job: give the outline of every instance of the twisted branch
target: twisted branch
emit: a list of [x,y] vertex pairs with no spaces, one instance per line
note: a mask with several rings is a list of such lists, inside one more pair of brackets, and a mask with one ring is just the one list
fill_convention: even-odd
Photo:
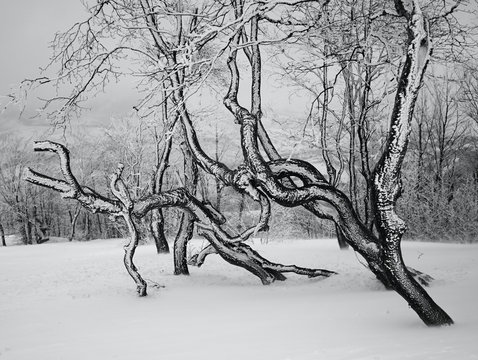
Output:
[[121,214],[125,221],[129,230],[130,238],[129,243],[124,246],[125,253],[124,258],[124,262],[126,269],[137,285],[137,292],[139,296],[147,296],[147,284],[138,272],[133,260],[136,248],[139,242],[139,238],[137,229],[132,218],[133,203],[129,193],[121,177],[122,172],[124,168],[123,164],[119,164],[117,171],[112,175],[110,187],[113,194],[122,204],[122,209]]
[[[125,254],[124,261],[128,272],[134,280],[137,286],[137,291],[140,296],[146,295],[146,284],[138,272],[133,261],[134,253],[139,240],[133,217],[143,218],[151,209],[169,207],[179,207],[193,214],[198,228],[198,233],[208,239],[214,249],[223,259],[232,264],[245,268],[260,278],[263,284],[269,284],[276,280],[285,280],[284,272],[293,272],[311,277],[321,276],[327,277],[336,273],[322,269],[311,269],[273,263],[262,257],[243,242],[258,231],[266,229],[270,213],[270,204],[268,199],[259,189],[254,192],[261,205],[261,217],[256,225],[236,236],[231,236],[221,228],[225,218],[209,204],[202,203],[184,188],[180,188],[155,194],[148,195],[133,202],[121,177],[123,166],[119,166],[111,181],[111,190],[117,201],[106,198],[87,188],[79,185],[70,168],[68,150],[61,144],[46,141],[37,143],[36,147],[57,153],[59,157],[62,170],[66,180],[55,179],[28,169],[25,173],[25,180],[32,183],[58,191],[64,196],[77,200],[85,207],[94,212],[101,212],[116,216],[122,216],[126,221],[131,238],[129,243],[125,247]],[[250,178],[243,173],[237,176],[250,186]]]

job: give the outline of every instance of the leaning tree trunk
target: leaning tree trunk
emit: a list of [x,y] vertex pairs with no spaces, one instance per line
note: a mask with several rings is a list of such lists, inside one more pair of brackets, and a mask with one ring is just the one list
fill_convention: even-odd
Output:
[[[445,325],[453,323],[450,317],[435,303],[421,286],[413,278],[403,263],[400,246],[400,241],[405,229],[403,222],[395,213],[395,204],[400,192],[400,169],[406,151],[414,104],[430,52],[428,33],[428,24],[415,0],[411,11],[406,10],[404,5],[400,0],[396,0],[397,11],[407,19],[408,40],[406,57],[397,87],[396,97],[391,119],[391,128],[386,148],[374,174],[374,204],[379,218],[377,222],[381,232],[381,239],[376,239],[370,231],[360,220],[353,208],[351,201],[335,188],[321,182],[306,184],[300,188],[293,189],[282,186],[273,175],[270,168],[260,153],[257,140],[257,120],[249,111],[238,104],[237,97],[239,78],[234,54],[230,55],[228,63],[231,74],[231,84],[224,103],[236,117],[236,121],[241,125],[241,143],[249,173],[255,174],[254,183],[260,185],[268,195],[281,205],[290,206],[304,205],[309,206],[320,200],[325,201],[335,209],[331,213],[327,208],[322,217],[333,218],[340,226],[350,245],[366,259],[370,268],[385,285],[391,287],[400,294],[427,325]],[[261,76],[252,71],[253,81],[254,77]],[[318,208],[317,213],[324,211]],[[304,168],[307,173],[312,172]]]
[[401,250],[401,239],[406,230],[406,225],[396,212],[396,202],[402,192],[402,186],[400,177],[402,164],[407,150],[414,106],[431,51],[431,45],[428,33],[428,25],[417,4],[414,4],[413,12],[409,13],[402,7],[397,6],[397,10],[408,17],[409,42],[407,56],[398,85],[394,106],[392,111],[390,128],[386,146],[381,158],[374,171],[373,194],[374,204],[376,208],[378,229],[383,246],[383,262],[387,277],[395,290],[406,299],[409,305],[428,326],[448,325],[453,323],[452,319],[441,309],[411,275],[404,263]]

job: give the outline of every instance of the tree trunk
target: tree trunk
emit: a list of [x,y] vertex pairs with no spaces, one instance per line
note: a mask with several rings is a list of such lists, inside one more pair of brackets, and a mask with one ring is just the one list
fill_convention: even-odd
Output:
[[[193,235],[195,217],[190,212],[185,212],[181,217],[179,229],[174,242],[174,264],[175,266],[174,275],[189,275],[189,272],[187,264],[187,244]],[[185,188],[193,197],[196,191],[198,175],[198,169],[188,145],[185,136],[185,131],[184,126],[181,122],[181,127],[183,140],[180,144],[184,160],[184,166]]]
[[[32,218],[31,230],[31,234],[32,242],[34,241],[37,245],[49,240],[44,236],[44,232],[41,228],[41,222],[37,217],[37,207],[34,205],[32,208],[32,213],[31,220]],[[47,239],[44,241],[42,240]]]
[[4,246],[5,248],[6,244],[5,235],[3,227],[1,223],[0,224],[0,239],[3,247]]
[[[348,167],[349,173],[349,196],[352,203],[358,214],[359,214],[358,201],[357,178],[355,165],[356,163],[356,118],[354,105],[352,96],[351,81],[347,78],[346,84],[347,92],[347,100],[349,115],[350,124],[349,151]],[[344,72],[344,76],[351,76],[350,71],[347,67]]]
[[25,225],[21,219],[19,220],[17,220],[17,227],[21,242],[25,245],[29,244],[28,243],[28,239],[25,227]]
[[[167,135],[163,142],[162,147],[160,147],[160,137],[157,133],[155,127],[156,153],[156,158],[155,173],[151,180],[151,189],[153,194],[157,194],[161,192],[162,187],[166,170],[169,165],[169,159],[172,147],[172,135]],[[150,231],[155,243],[156,249],[158,254],[166,254],[170,253],[169,245],[165,235],[163,209],[152,209],[149,226]],[[163,123],[168,126],[170,132],[172,132],[178,119],[178,114],[172,122],[169,122],[168,105],[165,89],[163,83],[162,102],[162,115]]]
[[28,220],[25,214],[17,214],[16,219],[17,226],[18,232],[20,236],[21,242],[26,245],[32,243],[31,240],[30,228]]
[[373,203],[376,209],[377,217],[377,224],[383,249],[382,261],[384,269],[389,281],[395,290],[407,301],[409,305],[428,326],[453,325],[452,319],[433,300],[411,275],[405,265],[402,257],[401,246],[401,239],[406,230],[406,225],[396,212],[396,203],[402,191],[401,174],[401,168],[407,149],[414,107],[417,96],[431,51],[431,46],[428,33],[428,26],[419,8],[415,6],[410,16],[408,27],[410,37],[406,61],[403,67],[395,98],[395,101],[391,116],[389,135],[385,149],[374,171],[373,178]]
[[189,271],[187,261],[187,245],[189,241],[193,236],[194,224],[194,216],[190,213],[185,210],[182,214],[180,219],[179,230],[174,241],[174,275],[189,275]]
[[150,230],[154,240],[156,248],[158,254],[166,254],[170,253],[169,245],[166,238],[164,231],[164,219],[162,209],[153,209],[151,212]]
[[27,244],[31,245],[33,244],[32,237],[32,228],[30,223],[27,218],[27,220],[22,224],[24,225],[24,229],[27,241]]
[[73,215],[69,211],[70,219],[70,233],[68,237],[68,240],[71,241],[74,239],[76,230],[76,226],[78,218],[80,213],[81,207],[82,206],[78,205],[77,206]]

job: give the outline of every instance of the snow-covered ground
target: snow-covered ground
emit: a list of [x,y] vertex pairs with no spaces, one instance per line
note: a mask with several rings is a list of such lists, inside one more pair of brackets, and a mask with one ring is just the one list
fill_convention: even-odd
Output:
[[478,359],[478,245],[404,243],[405,258],[409,265],[429,273],[437,279],[429,290],[432,296],[455,319],[455,326],[440,328],[427,328],[396,293],[385,290],[361,264],[353,251],[341,252],[332,240],[274,242],[263,245],[256,241],[254,247],[271,260],[311,267],[320,267],[338,271],[339,275],[323,280],[290,275],[288,280],[263,287],[258,279],[242,269],[228,265],[217,256],[211,256],[202,268],[192,268],[190,277],[173,277],[171,256],[157,256],[152,245],[141,246],[137,251],[136,262],[150,285],[148,298],[137,298],[133,283],[122,266],[122,240],[98,240],[90,242],[51,243],[35,246],[13,246],[0,249],[0,359],[66,359],[196,359],[300,360],[317,359],[388,359],[453,360]]

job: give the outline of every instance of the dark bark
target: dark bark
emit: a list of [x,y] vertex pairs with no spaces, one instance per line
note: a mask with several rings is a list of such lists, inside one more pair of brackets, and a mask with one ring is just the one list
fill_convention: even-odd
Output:
[[404,297],[410,306],[428,326],[448,325],[453,323],[452,319],[433,300],[411,275],[404,263],[401,250],[401,239],[406,230],[406,224],[398,215],[395,209],[397,200],[401,193],[401,183],[400,176],[401,168],[407,149],[411,127],[411,122],[418,91],[431,53],[431,46],[428,31],[428,25],[419,8],[414,6],[411,13],[404,9],[402,3],[397,0],[397,11],[401,11],[408,20],[409,39],[407,56],[400,79],[391,116],[389,135],[385,149],[374,171],[373,203],[376,208],[378,228],[383,247],[383,265],[390,283],[397,292]]
[[[370,268],[385,285],[391,287],[401,295],[417,313],[427,325],[435,325],[452,324],[451,320],[441,308],[437,306],[424,290],[411,276],[403,263],[400,247],[400,239],[405,228],[403,222],[396,215],[393,208],[399,193],[399,179],[401,162],[405,154],[408,135],[407,121],[413,112],[413,107],[429,54],[429,45],[426,21],[415,2],[413,13],[404,15],[408,21],[409,38],[406,62],[403,67],[393,111],[389,143],[377,168],[374,179],[374,202],[380,215],[381,237],[379,241],[360,220],[350,200],[337,189],[326,184],[312,184],[294,189],[284,187],[272,174],[270,168],[260,154],[257,139],[257,120],[249,111],[238,104],[236,97],[239,84],[238,71],[234,56],[230,56],[228,63],[231,74],[231,83],[225,103],[241,125],[242,147],[249,171],[255,174],[255,180],[272,199],[285,206],[295,206],[307,204],[312,207],[316,201],[323,200],[333,206],[337,213],[328,214],[340,227],[350,245],[366,259]],[[400,133],[396,137],[394,131]]]
[[[232,185],[237,189],[248,194],[267,211],[268,197],[285,206],[305,206],[320,217],[334,220],[350,245],[366,259],[370,268],[385,285],[391,287],[399,293],[428,325],[451,324],[451,320],[433,301],[412,277],[403,263],[400,247],[400,240],[405,228],[403,222],[395,215],[394,206],[400,191],[399,179],[400,167],[406,148],[406,141],[391,132],[389,143],[374,177],[374,198],[380,218],[380,240],[361,221],[350,199],[335,187],[318,179],[317,171],[311,170],[304,164],[297,163],[299,174],[303,173],[304,185],[299,187],[289,187],[283,184],[264,159],[259,149],[258,138],[261,127],[260,120],[260,59],[258,38],[258,16],[251,21],[252,59],[252,113],[240,106],[237,100],[239,78],[236,60],[237,49],[240,48],[241,31],[236,31],[231,43],[231,52],[227,63],[231,73],[230,87],[224,102],[241,126],[241,141],[244,158],[244,164],[234,171],[229,170],[226,166],[209,158],[201,149],[185,106],[185,98],[182,93],[184,85],[184,74],[180,69],[169,75],[172,88],[172,100],[181,115],[188,144],[196,162],[227,185]],[[219,255],[232,264],[243,267],[259,277],[264,284],[285,278],[282,273],[290,271],[311,275],[327,276],[332,273],[270,263],[242,242],[255,232],[266,228],[268,215],[261,218],[256,229],[250,229],[235,238],[221,228],[224,219],[214,209],[199,202],[188,182],[194,178],[186,171],[185,188],[153,194],[132,204],[127,197],[116,195],[120,202],[110,200],[89,192],[79,186],[72,175],[68,165],[61,168],[66,181],[54,179],[31,171],[27,171],[27,179],[32,182],[58,190],[63,196],[75,198],[90,210],[122,215],[127,222],[132,214],[141,217],[154,208],[173,206],[182,208],[185,212],[182,218],[178,238],[185,238],[193,232],[188,230],[186,216],[191,216],[191,223],[195,221],[201,234],[206,237]],[[406,61],[403,68],[390,128],[407,133],[406,124],[399,115],[413,112],[414,89],[409,89],[407,84],[414,82],[417,90],[421,80],[421,71],[428,53],[423,54],[424,29],[423,18],[417,7],[412,14],[407,14],[400,0],[396,0],[398,12],[407,19],[410,32]],[[158,28],[155,13],[146,0],[142,0],[147,25],[158,49],[158,53],[171,69],[177,69],[174,57],[176,52],[170,51]],[[58,149],[44,144],[40,150],[62,152]],[[133,223],[129,230],[132,235],[136,233]],[[129,251],[131,263],[135,247]],[[185,156],[185,161],[192,160],[192,155]],[[129,271],[137,271],[130,263]],[[185,259],[185,246],[181,259]],[[236,21],[242,15],[236,13]],[[63,158],[69,154],[63,150]],[[285,177],[293,175],[285,171]],[[132,236],[133,244],[138,241]],[[420,79],[416,82],[417,72]],[[397,142],[401,148],[395,148]],[[397,117],[400,121],[394,124]],[[317,181],[309,181],[315,177]]]
[[0,238],[2,246],[7,246],[6,243],[4,229],[1,223],[0,224]]
[[151,212],[150,231],[153,237],[155,243],[157,254],[169,254],[170,252],[169,245],[166,238],[164,230],[164,220],[163,213],[161,209],[153,209]]
[[[337,273],[332,271],[321,269],[311,269],[299,267],[292,265],[286,265],[276,264],[269,261],[261,256],[255,251],[247,245],[241,242],[227,242],[221,241],[217,235],[212,231],[203,228],[199,230],[200,234],[208,239],[212,246],[221,257],[226,261],[232,264],[243,268],[249,271],[258,277],[265,286],[277,280],[282,281],[287,280],[283,273],[287,272],[291,272],[312,277],[328,277]],[[208,249],[207,253],[212,253]]]
[[372,175],[370,167],[370,159],[368,147],[369,128],[367,115],[368,109],[368,102],[371,78],[369,67],[366,65],[365,88],[362,96],[360,114],[357,126],[360,149],[361,171],[365,184],[365,193],[363,201],[364,205],[364,224],[372,231],[375,218],[375,215],[373,211],[372,198],[371,191],[372,193]]
[[[178,119],[178,115],[176,115],[171,123],[169,123],[168,102],[164,84],[162,86],[162,118],[166,131],[161,142],[161,137],[157,132],[156,128],[154,128],[156,145],[156,161],[155,170],[151,180],[151,190],[153,194],[160,193],[163,186],[164,177],[169,164],[169,160],[172,147],[172,135],[169,135],[173,130]],[[150,232],[155,243],[156,249],[158,254],[166,254],[170,253],[169,245],[165,235],[163,210],[159,208],[152,210],[149,224]]]
[[346,79],[345,83],[346,89],[346,99],[348,107],[350,125],[349,134],[349,156],[348,160],[349,180],[349,195],[350,199],[356,210],[358,210],[358,203],[357,199],[358,195],[357,183],[356,166],[356,118],[354,104],[353,91],[351,88],[350,71],[347,67],[351,65],[345,65],[343,69],[343,74]]
[[[310,269],[289,265],[275,264],[263,258],[243,242],[245,240],[255,232],[254,228],[246,230],[242,235],[232,239],[227,233],[220,229],[220,225],[225,220],[208,204],[204,204],[199,202],[194,198],[184,189],[179,189],[166,193],[146,199],[135,207],[135,215],[141,216],[160,203],[164,206],[178,205],[190,211],[185,211],[183,216],[189,214],[199,221],[198,230],[200,234],[208,239],[214,249],[214,251],[209,247],[189,261],[195,265],[201,265],[206,254],[217,253],[225,260],[234,265],[242,267],[260,278],[263,284],[269,284],[276,280],[285,280],[283,272],[293,272],[314,277],[318,276],[327,277],[334,274],[334,272],[321,269]],[[268,222],[262,219],[258,224],[259,230]],[[264,213],[265,218],[269,216],[268,209]],[[184,257],[179,257],[176,259],[181,259]]]
[[[334,272],[321,269],[310,269],[289,265],[275,264],[262,257],[242,242],[258,231],[266,229],[270,212],[270,205],[268,199],[259,193],[257,195],[261,204],[261,216],[257,225],[246,230],[236,237],[231,237],[220,226],[225,222],[225,218],[208,203],[201,203],[184,188],[167,191],[157,194],[151,194],[133,203],[130,199],[124,184],[120,179],[120,175],[116,174],[116,186],[114,181],[111,186],[114,195],[122,201],[116,201],[103,197],[91,189],[77,186],[75,182],[54,179],[27,169],[24,175],[25,179],[29,182],[59,191],[63,196],[75,199],[92,212],[106,213],[115,216],[122,216],[127,222],[131,237],[130,242],[125,248],[125,265],[129,273],[136,283],[139,295],[146,295],[146,284],[142,279],[133,263],[134,251],[138,242],[136,227],[131,218],[132,214],[136,218],[144,218],[153,208],[178,207],[185,210],[184,215],[188,214],[197,223],[203,235],[209,240],[221,257],[232,264],[243,267],[259,277],[264,284],[268,284],[276,280],[284,280],[285,276],[281,273],[293,272],[311,277],[327,277],[334,274]],[[39,142],[36,149],[46,150],[55,152],[59,155],[61,163],[69,159],[65,155],[68,151],[59,144],[47,142]],[[240,183],[244,183],[243,176],[248,177],[247,172],[239,172],[237,176]],[[177,257],[178,261],[185,259],[186,248],[182,248],[183,255]],[[74,176],[70,173],[67,179]],[[62,170],[67,171],[63,165]],[[185,226],[180,228],[188,230]]]
[[[222,191],[224,186],[220,180],[216,177],[214,177],[215,182],[216,194],[216,202],[215,207],[220,213],[221,209]],[[217,125],[216,123],[215,134],[215,158],[216,162],[220,162],[219,145],[219,135]]]
[[[188,212],[184,212],[181,216],[181,218],[178,232],[174,241],[174,263],[175,267],[174,272],[175,275],[189,275],[189,272],[187,262],[187,244],[192,239],[194,231],[194,222],[195,220],[194,215]],[[183,133],[183,141],[181,144],[181,148],[184,160],[184,184],[187,191],[194,196],[196,190],[198,178],[198,169],[184,134],[185,134],[184,126],[181,126]]]
[[181,214],[179,225],[179,230],[174,241],[173,251],[174,255],[174,275],[189,275],[189,271],[187,261],[187,247],[188,241],[192,238],[193,234],[194,226],[194,219],[193,215],[186,211]]

